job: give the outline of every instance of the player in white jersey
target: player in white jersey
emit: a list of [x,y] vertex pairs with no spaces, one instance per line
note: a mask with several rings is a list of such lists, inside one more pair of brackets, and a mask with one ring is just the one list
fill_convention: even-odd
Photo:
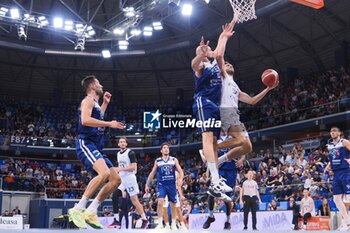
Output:
[[301,211],[300,213],[303,218],[303,230],[306,230],[307,220],[313,216],[315,216],[315,212],[314,201],[309,195],[309,193],[308,189],[304,189],[303,194],[304,196],[302,200],[301,201]]
[[254,105],[261,101],[266,94],[271,90],[275,88],[279,85],[279,81],[277,79],[272,87],[267,87],[262,91],[258,94],[252,97],[246,93],[240,90],[237,84],[234,80],[234,70],[233,66],[229,63],[224,61],[224,54],[219,54],[219,61],[220,68],[223,74],[222,91],[221,103],[220,108],[220,112],[222,124],[222,130],[233,138],[230,140],[226,140],[218,145],[220,149],[229,148],[233,148],[228,152],[219,158],[219,166],[224,162],[232,159],[239,158],[244,155],[252,151],[252,145],[245,127],[243,123],[241,123],[239,114],[238,105],[239,101],[243,102],[247,104]]
[[[178,219],[180,223],[179,228],[181,230],[187,230],[186,224],[185,224],[183,216],[182,217],[181,201],[185,199],[184,195],[183,197],[182,185],[181,187],[182,181],[180,181],[180,177],[179,174],[176,170],[175,174],[176,178],[176,188],[178,192],[176,196],[176,203],[175,208],[176,206],[177,221]],[[163,209],[164,207],[163,213],[164,215],[165,229],[170,229],[168,214],[168,208],[169,204],[168,197],[167,195],[164,200]]]
[[142,220],[142,224],[141,228],[147,228],[148,224],[148,220],[147,219],[143,208],[138,198],[139,191],[139,187],[137,181],[136,175],[137,169],[137,162],[135,153],[131,150],[127,148],[127,141],[126,137],[120,137],[118,144],[120,150],[117,155],[118,167],[114,168],[119,174],[121,178],[121,183],[117,190],[114,194],[112,200],[115,214],[115,218],[113,223],[108,228],[117,228],[121,225],[118,221],[119,217],[118,216],[119,210],[118,206],[119,196],[122,192],[126,190],[130,197],[131,201],[135,207],[137,212],[141,215]]

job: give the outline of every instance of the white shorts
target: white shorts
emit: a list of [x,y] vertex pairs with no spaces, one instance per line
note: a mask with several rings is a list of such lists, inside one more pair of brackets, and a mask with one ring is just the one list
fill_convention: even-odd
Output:
[[233,126],[240,126],[242,131],[246,137],[249,137],[249,135],[246,129],[244,124],[240,121],[240,118],[238,109],[234,108],[232,108],[220,107],[220,116],[222,124],[222,130],[227,134],[230,127]]
[[[176,208],[178,208],[180,207],[180,200],[178,192],[176,195],[176,206],[175,204]],[[165,196],[164,201],[163,207],[166,208],[169,206],[168,196]]]
[[134,196],[139,194],[139,188],[136,177],[134,174],[130,175],[121,177],[121,183],[119,187],[118,188],[119,190],[124,191],[126,190],[130,196]]

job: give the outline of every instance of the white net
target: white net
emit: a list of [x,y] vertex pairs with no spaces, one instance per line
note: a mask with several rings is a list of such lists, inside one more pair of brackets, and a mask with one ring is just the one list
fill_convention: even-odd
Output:
[[241,23],[252,19],[256,19],[257,17],[255,13],[255,4],[256,0],[229,0],[233,9],[233,11],[235,15],[235,17],[238,17],[238,22]]

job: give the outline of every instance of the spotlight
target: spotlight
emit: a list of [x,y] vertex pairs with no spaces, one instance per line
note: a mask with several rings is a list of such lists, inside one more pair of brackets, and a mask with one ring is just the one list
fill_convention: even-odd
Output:
[[77,33],[82,33],[84,30],[84,25],[82,24],[77,24],[75,25]]
[[120,35],[124,34],[125,30],[121,28],[115,28],[113,31],[114,34],[116,35]]
[[86,30],[87,30],[87,34],[90,36],[94,36],[96,34],[95,31],[92,26],[88,26]]
[[128,48],[129,42],[125,40],[122,40],[118,42],[119,46],[119,49],[122,50],[126,50]]
[[145,26],[144,28],[143,35],[146,36],[152,36],[153,32],[153,28],[149,26]]
[[35,17],[32,15],[28,14],[24,14],[24,21],[26,21],[30,23],[35,23]]
[[55,17],[53,20],[53,26],[56,28],[62,28],[63,26],[63,19],[59,17]]
[[123,9],[123,13],[124,12],[126,17],[130,18],[135,16],[135,12],[134,7],[127,7]]
[[162,24],[160,23],[162,22],[153,22],[153,26],[154,30],[162,30],[163,28]]
[[110,58],[111,56],[110,51],[108,50],[102,50],[102,54],[103,58]]
[[205,3],[209,4],[210,2],[210,0],[204,0]]
[[141,34],[141,30],[135,28],[131,30],[130,33],[134,36],[139,36]]
[[7,8],[3,7],[1,7],[0,10],[0,17],[3,17],[7,14],[8,10]]
[[20,18],[20,14],[18,9],[16,8],[12,8],[10,11],[11,18],[14,19],[19,19]]
[[39,16],[38,18],[40,26],[45,26],[49,24],[49,23],[45,16]]
[[85,47],[85,37],[78,37],[77,40],[76,44],[74,49],[77,50],[83,51],[85,49],[84,45]]
[[187,3],[183,5],[182,8],[182,14],[186,16],[190,16],[192,12],[192,6],[191,4],[187,4]]
[[16,26],[18,27],[17,28],[18,36],[20,40],[22,39],[26,40],[27,38],[27,36],[25,30],[25,25],[21,24]]
[[69,20],[67,20],[65,21],[65,25],[64,29],[68,31],[74,30],[73,29],[73,21]]

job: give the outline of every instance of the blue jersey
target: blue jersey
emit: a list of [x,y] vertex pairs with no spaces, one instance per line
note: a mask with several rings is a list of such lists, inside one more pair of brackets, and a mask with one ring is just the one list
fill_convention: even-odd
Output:
[[218,105],[220,104],[221,97],[222,81],[222,77],[221,72],[216,60],[212,61],[214,62],[204,62],[204,68],[201,76],[199,77],[194,76],[195,82],[195,86],[194,99],[195,99],[199,97],[205,98],[209,100],[215,104]]
[[165,162],[162,158],[158,158],[156,161],[157,165],[157,176],[158,184],[163,185],[175,185],[176,183],[176,179],[175,170],[176,172],[175,158],[171,156],[168,157],[170,158],[166,161]]
[[343,140],[345,139],[340,139],[338,143],[334,144],[332,139],[331,138],[328,142],[327,146],[329,153],[329,158],[331,165],[332,170],[334,171],[345,170],[349,170],[350,166],[348,162],[344,159],[349,159],[350,157],[350,153],[343,145]]
[[[236,170],[236,167],[235,160],[228,160],[220,165],[219,169],[222,170]],[[218,157],[220,157],[222,156],[229,151],[229,148],[224,148],[226,149],[220,149],[218,152]],[[227,139],[232,138],[230,137],[224,136],[220,136],[220,137],[217,142],[219,143],[226,140]]]
[[[78,113],[78,138],[90,141],[95,144],[98,150],[102,151],[104,144],[104,132],[105,128],[103,127],[95,127],[83,126],[81,120],[81,110],[79,106]],[[102,111],[100,106],[96,100],[94,100],[94,106],[92,110],[91,117],[99,120],[103,120],[104,119],[104,115]]]

